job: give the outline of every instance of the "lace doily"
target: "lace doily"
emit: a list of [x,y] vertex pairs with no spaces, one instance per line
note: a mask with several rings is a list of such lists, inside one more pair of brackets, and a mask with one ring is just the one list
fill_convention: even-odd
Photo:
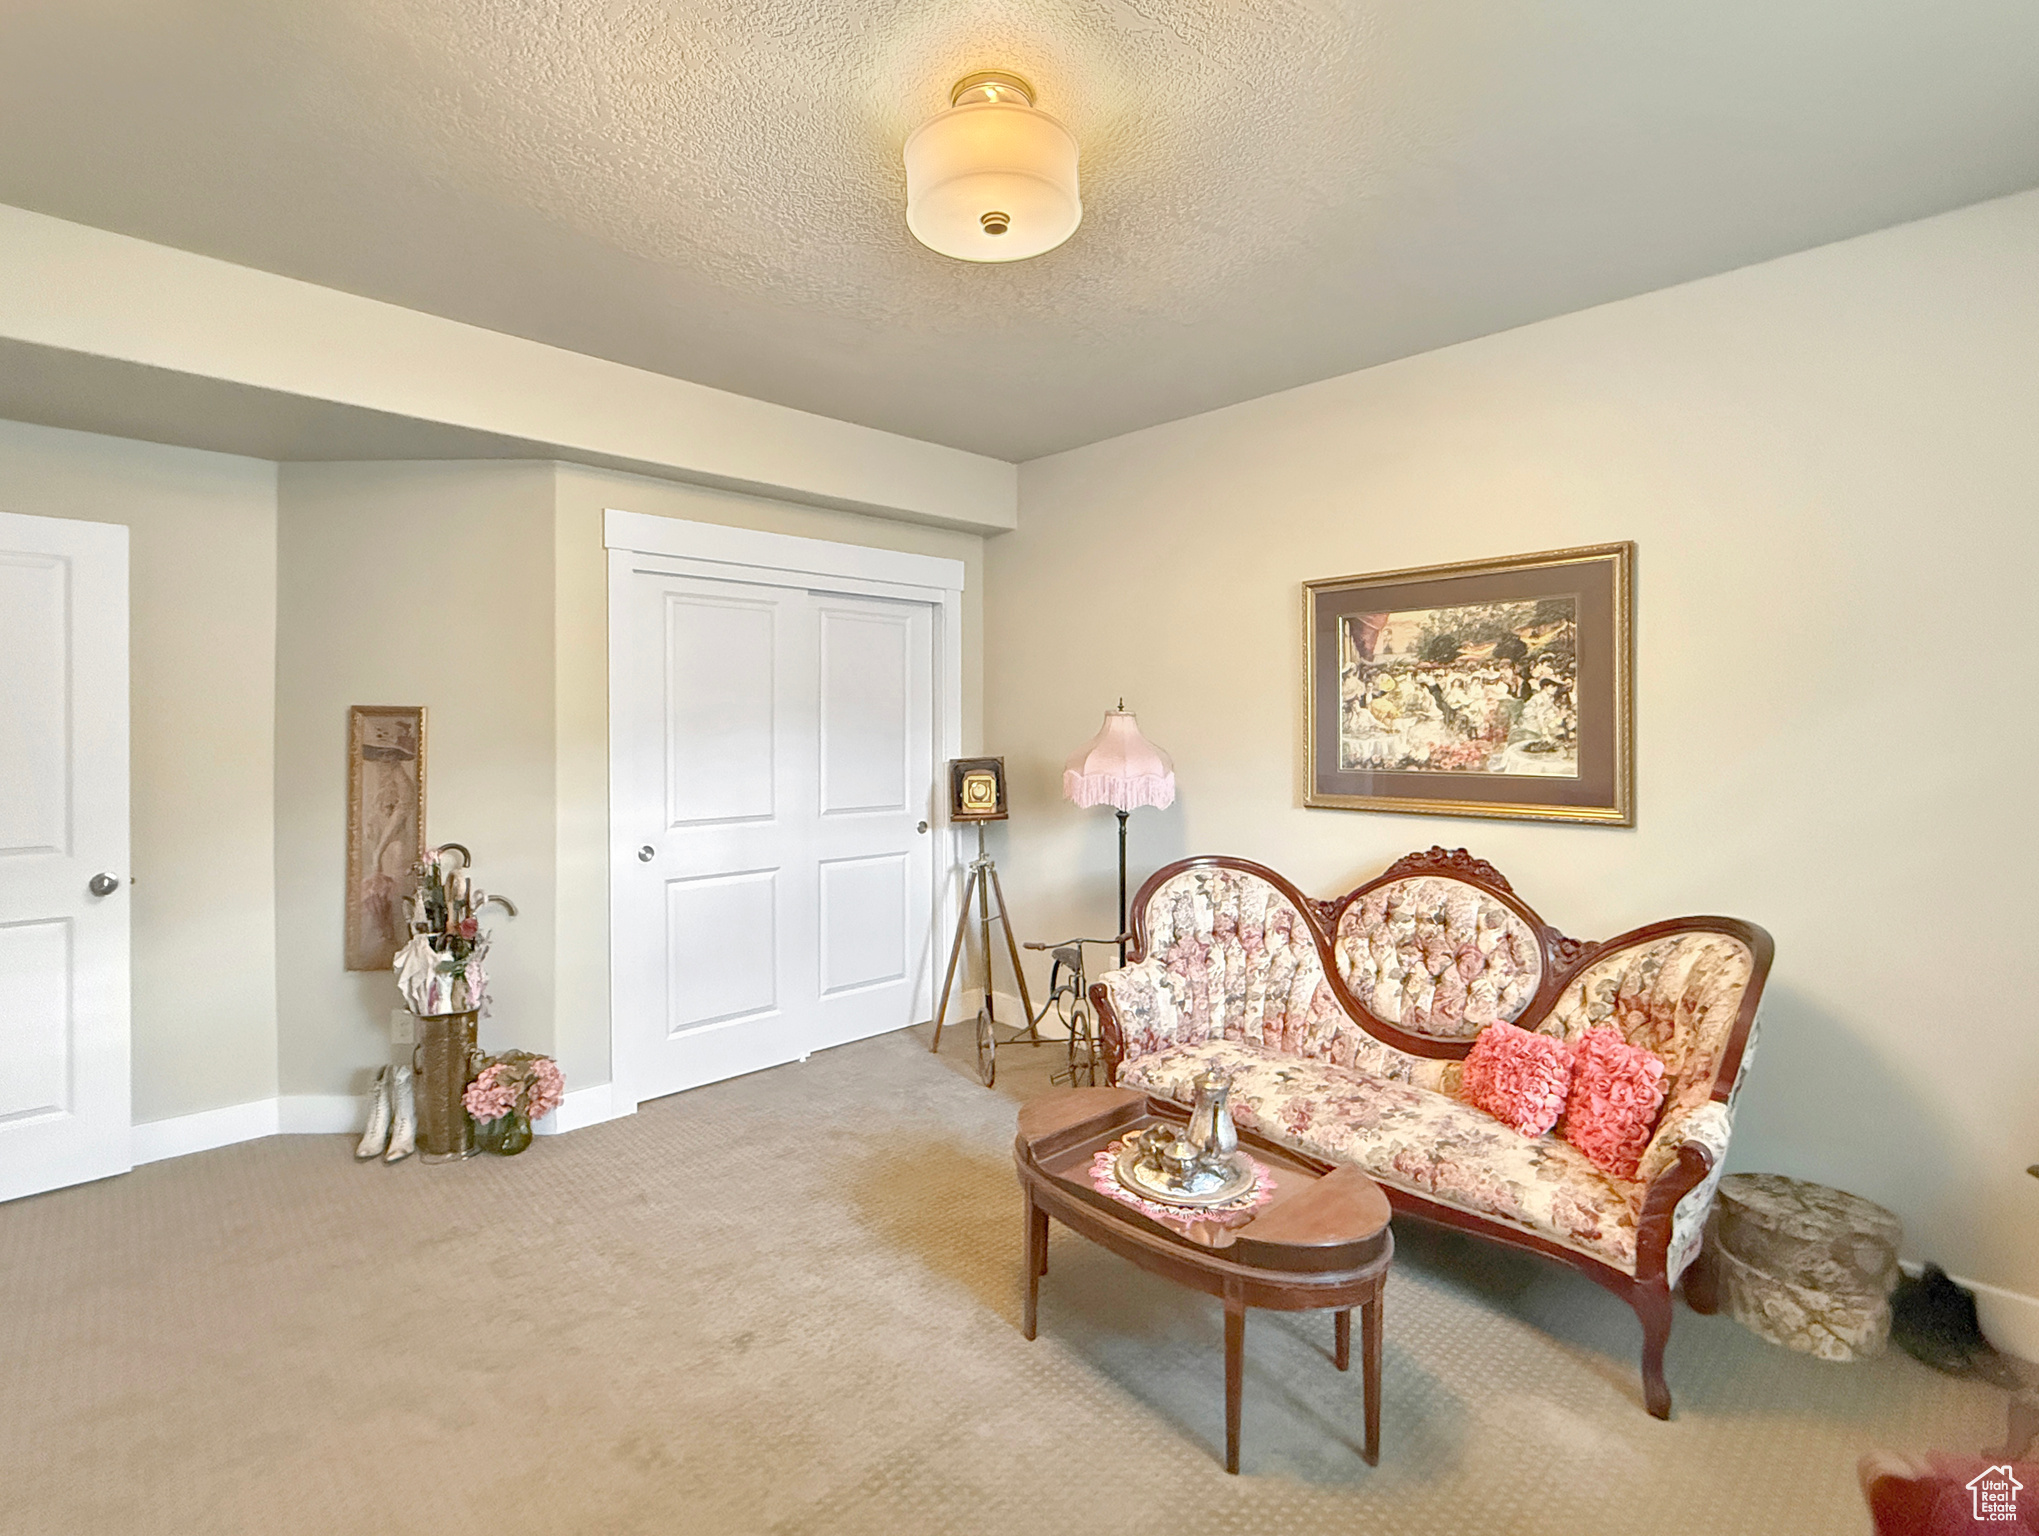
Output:
[[1245,1223],[1256,1209],[1272,1200],[1276,1185],[1271,1170],[1249,1155],[1242,1153],[1255,1175],[1255,1187],[1236,1198],[1218,1205],[1197,1208],[1173,1206],[1145,1199],[1119,1182],[1114,1166],[1124,1143],[1116,1141],[1094,1156],[1089,1174],[1095,1190],[1179,1231],[1201,1223],[1231,1228]]

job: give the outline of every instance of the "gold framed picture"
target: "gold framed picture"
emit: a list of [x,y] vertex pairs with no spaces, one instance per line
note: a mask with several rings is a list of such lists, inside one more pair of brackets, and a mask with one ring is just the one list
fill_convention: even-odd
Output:
[[1002,757],[952,759],[949,764],[951,793],[949,815],[952,821],[979,822],[1008,819],[1005,771]]
[[425,846],[425,710],[423,706],[351,706],[349,712],[347,768],[348,797],[345,920],[345,968],[350,971],[388,970],[407,933],[402,902],[411,889],[411,868],[424,857]]
[[1305,806],[1633,826],[1633,543],[1625,542],[1304,583],[1306,753]]

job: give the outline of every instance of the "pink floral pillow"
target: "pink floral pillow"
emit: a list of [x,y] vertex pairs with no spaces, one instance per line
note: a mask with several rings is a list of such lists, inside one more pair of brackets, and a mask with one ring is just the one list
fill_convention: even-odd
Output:
[[1559,1038],[1532,1033],[1512,1024],[1495,1023],[1482,1030],[1464,1061],[1460,1093],[1464,1099],[1525,1136],[1539,1136],[1551,1130],[1565,1109],[1571,1078],[1571,1047]]
[[1563,1137],[1598,1167],[1619,1180],[1633,1180],[1656,1123],[1666,1092],[1664,1063],[1650,1051],[1628,1043],[1617,1030],[1604,1026],[1589,1029],[1575,1042],[1571,1086],[1564,1112]]

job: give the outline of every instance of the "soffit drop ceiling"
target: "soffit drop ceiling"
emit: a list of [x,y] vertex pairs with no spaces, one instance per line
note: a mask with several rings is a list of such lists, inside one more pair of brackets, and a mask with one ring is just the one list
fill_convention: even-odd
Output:
[[[2039,7],[2024,0],[1727,0],[1701,7],[1608,0],[1400,5],[1313,0],[370,0],[312,6],[260,0],[19,0],[0,13],[0,201],[872,426],[1017,460],[2039,184]],[[963,72],[995,64],[1024,73],[1082,143],[1086,220],[1069,244],[1030,263],[970,267],[928,253],[905,232],[900,144]]]

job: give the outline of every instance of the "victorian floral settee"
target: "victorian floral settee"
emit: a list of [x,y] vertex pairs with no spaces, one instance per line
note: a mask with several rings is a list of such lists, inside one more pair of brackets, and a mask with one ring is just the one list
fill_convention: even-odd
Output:
[[[1542,921],[1489,863],[1436,848],[1398,861],[1381,877],[1336,900],[1312,901],[1271,870],[1243,860],[1205,856],[1161,868],[1136,896],[1130,963],[1101,977],[1091,989],[1110,1082],[1189,1102],[1197,1074],[1213,1067],[1231,1078],[1231,1105],[1240,1124],[1314,1155],[1359,1166],[1384,1189],[1395,1209],[1571,1263],[1631,1304],[1642,1323],[1644,1402],[1659,1419],[1671,1411],[1661,1363],[1672,1320],[1671,1290],[1696,1254],[1730,1134],[1735,1094],[1754,1048],[1756,1011],[1774,947],[1763,929],[1731,918],[1693,917],[1661,922],[1594,944],[1565,937]],[[1606,1173],[1556,1133],[1528,1138],[1457,1096],[1464,1059],[1481,1029],[1497,1021],[1571,1041],[1604,1024],[1663,1060],[1663,1107],[1632,1182]]]

